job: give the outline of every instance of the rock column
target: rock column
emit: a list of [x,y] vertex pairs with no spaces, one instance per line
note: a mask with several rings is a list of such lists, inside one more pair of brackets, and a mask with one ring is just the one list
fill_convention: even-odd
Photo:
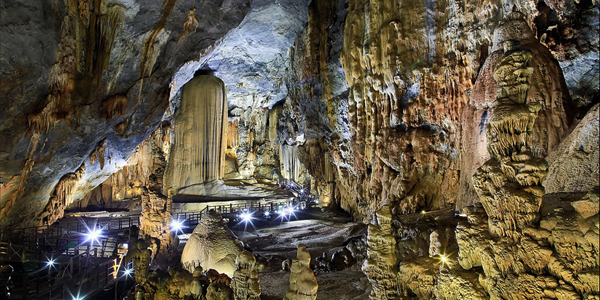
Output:
[[504,236],[511,237],[516,240],[522,236],[519,232],[539,219],[539,213],[544,193],[544,189],[541,184],[547,174],[548,165],[545,159],[535,157],[530,148],[533,131],[534,123],[541,106],[539,102],[526,102],[530,86],[528,79],[533,72],[533,68],[528,65],[534,55],[530,50],[520,49],[520,42],[516,40],[506,40],[504,44],[504,54],[497,63],[494,73],[494,78],[498,84],[496,100],[493,104],[490,122],[486,128],[486,135],[488,142],[487,149],[491,157],[476,173],[473,178],[473,184],[489,217],[490,233],[495,236]]
[[301,244],[298,247],[297,258],[292,261],[290,279],[290,287],[283,300],[315,300],[317,296],[318,284],[315,276],[310,267],[310,263],[311,257],[305,245]]
[[226,90],[223,82],[217,77],[206,75],[201,75],[194,78],[182,88],[181,104],[174,116],[175,122],[174,128],[175,132],[173,144],[165,177],[163,188],[165,192],[172,188],[174,192],[186,187],[216,180],[223,177],[227,136],[226,132],[227,126],[227,109]]

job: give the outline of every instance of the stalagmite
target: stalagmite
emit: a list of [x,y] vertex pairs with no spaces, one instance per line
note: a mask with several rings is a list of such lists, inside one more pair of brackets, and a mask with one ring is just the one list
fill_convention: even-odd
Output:
[[516,241],[521,235],[519,231],[534,223],[539,217],[538,213],[544,192],[541,182],[546,178],[548,165],[545,160],[535,157],[531,147],[531,138],[534,123],[541,106],[538,102],[526,102],[529,86],[528,79],[534,69],[528,65],[534,54],[529,50],[520,49],[520,41],[509,39],[504,41],[504,54],[497,63],[494,78],[498,83],[497,99],[494,103],[489,123],[486,128],[486,134],[488,142],[487,148],[492,158],[485,163],[477,172],[473,178],[473,184],[489,217],[490,230],[493,235],[513,237]]
[[234,292],[234,300],[260,300],[261,291],[256,264],[256,258],[252,253],[245,250],[236,257],[236,265],[237,269],[234,273],[231,286]]
[[310,267],[310,262],[311,258],[309,253],[304,244],[298,245],[297,258],[293,259],[290,270],[291,271],[290,278],[290,287],[283,300],[315,300],[317,296],[318,284],[314,274]]
[[231,277],[236,269],[235,261],[237,257],[243,250],[243,245],[231,231],[218,213],[213,211],[203,215],[200,224],[195,228],[183,250],[181,257],[182,267],[192,273],[196,267],[200,266],[204,269],[214,269]]
[[372,289],[370,299],[374,300],[379,299],[394,299],[397,295],[397,282],[396,277],[398,272],[396,266],[397,262],[396,241],[391,231],[391,227],[392,217],[388,206],[385,206],[375,213],[375,224],[369,224],[367,239],[367,259],[364,263],[362,270],[367,276],[372,285]]
[[[225,151],[227,144],[227,106],[225,86],[221,80],[215,77],[207,75],[200,75],[189,81],[182,89],[182,97],[180,106],[174,116],[175,120],[174,127],[175,135],[164,180],[164,191],[172,189],[175,195],[185,188],[221,179],[224,174]],[[193,193],[193,191],[188,191],[184,193]]]

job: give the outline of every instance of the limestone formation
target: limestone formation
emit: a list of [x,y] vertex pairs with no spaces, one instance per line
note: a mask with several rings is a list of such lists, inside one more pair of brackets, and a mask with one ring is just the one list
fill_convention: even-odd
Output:
[[151,262],[151,258],[152,252],[148,249],[148,245],[144,239],[139,239],[139,229],[134,225],[130,230],[129,245],[127,254],[124,259],[124,264],[126,265],[133,262],[134,270],[134,275],[135,279],[138,284],[145,282],[149,279],[149,266]]
[[310,263],[311,257],[305,245],[301,244],[298,245],[297,258],[292,260],[292,263],[290,269],[290,280],[289,278],[290,285],[289,289],[284,298],[284,300],[315,300],[317,296],[318,284],[314,274],[310,267]]
[[504,53],[495,67],[494,78],[498,83],[497,98],[493,105],[489,123],[486,128],[487,148],[492,158],[481,167],[473,177],[473,184],[489,217],[490,230],[493,235],[520,239],[520,231],[538,220],[544,189],[541,185],[547,174],[548,165],[544,159],[536,157],[532,141],[534,124],[541,106],[540,102],[527,102],[527,96],[530,88],[529,77],[533,72],[533,68],[529,66],[533,53],[528,50],[520,49],[520,40],[508,40],[504,40]]
[[[126,200],[139,199],[145,190],[155,194],[161,194],[163,177],[170,148],[171,126],[165,122],[160,124],[152,134],[138,146],[128,160],[123,168],[116,172],[94,189],[88,193],[81,199],[72,205],[71,208],[119,208],[123,205],[133,205],[127,204]],[[97,149],[103,151],[94,151],[90,156],[90,166],[99,163],[101,169],[103,163],[111,164],[111,157],[105,153],[106,147],[106,140],[97,146]],[[139,201],[134,204],[139,204]]]
[[191,273],[196,267],[200,266],[204,269],[212,269],[231,277],[237,269],[235,263],[237,256],[244,250],[242,244],[227,226],[227,225],[218,212],[210,211],[202,216],[200,223],[196,226],[183,250],[181,257],[181,262],[184,269]]
[[[224,172],[227,135],[227,105],[225,84],[219,79],[209,75],[199,75],[183,86],[180,106],[175,113],[174,133],[175,133],[164,181],[163,191],[173,190],[174,194],[182,193],[186,189],[223,178]],[[194,191],[187,191],[186,194],[194,194]]]
[[555,150],[548,155],[547,159],[549,163],[548,175],[547,179],[543,183],[547,193],[568,192],[586,192],[596,186],[600,185],[600,146],[598,142],[600,123],[600,105],[596,104],[577,125],[569,135],[561,143]]
[[[570,119],[567,114],[570,108],[570,97],[560,67],[548,49],[539,43],[522,13],[514,11],[498,24],[494,31],[492,47],[492,52],[482,66],[467,107],[463,111],[461,118],[463,124],[461,173],[460,202],[458,208],[479,201],[471,180],[478,168],[495,155],[485,150],[491,147],[496,148],[497,141],[490,141],[486,127],[491,123],[494,139],[521,139],[521,143],[527,142],[531,153],[539,158],[545,156],[560,142],[570,123]],[[507,97],[518,103],[527,103],[531,107],[521,107],[521,121],[528,124],[517,124],[518,108],[505,105],[498,109],[499,102],[506,102]],[[519,48],[522,54],[514,54],[509,57],[505,56],[506,51],[513,47]],[[511,119],[510,123],[497,122],[492,118],[498,118],[499,114],[503,114],[503,118]],[[513,132],[503,137],[501,126],[513,128]],[[530,109],[537,110],[537,114],[532,114],[530,122],[526,121]],[[514,130],[523,130],[527,127],[527,134],[515,133]],[[519,74],[510,74],[515,69],[519,69]],[[526,66],[518,66],[526,61]],[[528,140],[524,140],[526,135]]]
[[146,190],[142,195],[142,213],[140,217],[140,227],[141,235],[145,238],[153,240],[157,248],[153,250],[152,257],[152,263],[166,270],[172,261],[172,258],[176,251],[175,238],[170,228],[171,222],[171,214],[172,198],[168,198]]
[[233,291],[235,300],[260,300],[261,289],[260,287],[255,256],[250,252],[245,250],[239,254],[236,259],[236,270],[233,275],[232,280],[231,287]]
[[392,217],[388,206],[383,206],[375,215],[374,224],[370,224],[368,228],[367,243],[367,259],[364,263],[362,269],[371,282],[372,288],[370,299],[392,299],[397,297],[397,282],[396,277],[398,273],[397,266],[396,242],[391,230]]
[[[1,155],[0,180],[2,191],[0,198],[0,226],[35,226],[61,178],[86,163],[82,179],[72,196],[74,201],[79,200],[123,166],[136,147],[157,128],[168,105],[169,85],[175,72],[188,61],[196,59],[213,43],[239,24],[250,9],[249,0],[236,0],[225,3],[206,3],[197,7],[195,16],[202,34],[188,34],[175,48],[169,41],[177,41],[184,33],[180,29],[188,18],[189,4],[178,1],[144,1],[144,9],[140,9],[141,4],[129,1],[9,2],[2,4],[3,18],[1,63],[2,67],[0,99],[5,108],[0,115],[2,121],[0,151]],[[87,165],[90,154],[103,139],[107,141],[105,167]],[[31,20],[33,28],[16,19]],[[140,71],[142,64],[145,69],[142,76]]]

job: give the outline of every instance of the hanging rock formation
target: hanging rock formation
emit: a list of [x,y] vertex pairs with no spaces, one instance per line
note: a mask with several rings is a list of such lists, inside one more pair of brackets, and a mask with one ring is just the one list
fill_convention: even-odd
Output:
[[301,244],[298,245],[297,258],[292,260],[292,263],[290,269],[290,280],[289,278],[290,285],[289,289],[284,298],[284,300],[315,300],[317,296],[318,284],[314,274],[310,267],[310,263],[311,257],[305,245]]
[[226,142],[227,138],[227,105],[225,84],[219,79],[209,75],[200,75],[191,80],[183,87],[181,103],[174,116],[174,130],[175,134],[164,181],[164,192],[172,190],[174,194],[201,194],[194,192],[194,186],[214,181],[222,178],[224,174]]
[[234,292],[234,300],[260,300],[261,291],[256,264],[256,257],[250,252],[245,250],[239,254],[236,259],[236,266],[237,268],[233,275],[231,286]]
[[200,266],[204,269],[212,269],[231,277],[237,269],[235,263],[237,256],[244,250],[242,244],[227,226],[220,214],[214,211],[210,211],[202,216],[201,222],[196,226],[183,250],[181,257],[182,267],[192,273],[196,267]]

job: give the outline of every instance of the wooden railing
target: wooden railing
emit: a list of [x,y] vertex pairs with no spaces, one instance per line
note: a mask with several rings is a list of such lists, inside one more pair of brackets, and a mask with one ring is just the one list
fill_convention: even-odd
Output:
[[110,259],[102,258],[97,248],[91,250],[68,258],[64,256],[52,266],[45,266],[33,272],[17,272],[11,275],[11,280],[13,287],[10,291],[11,293],[11,299],[33,299],[37,300],[46,299],[71,299],[77,295],[88,295],[113,283],[116,274],[115,266],[119,258],[112,258]]

